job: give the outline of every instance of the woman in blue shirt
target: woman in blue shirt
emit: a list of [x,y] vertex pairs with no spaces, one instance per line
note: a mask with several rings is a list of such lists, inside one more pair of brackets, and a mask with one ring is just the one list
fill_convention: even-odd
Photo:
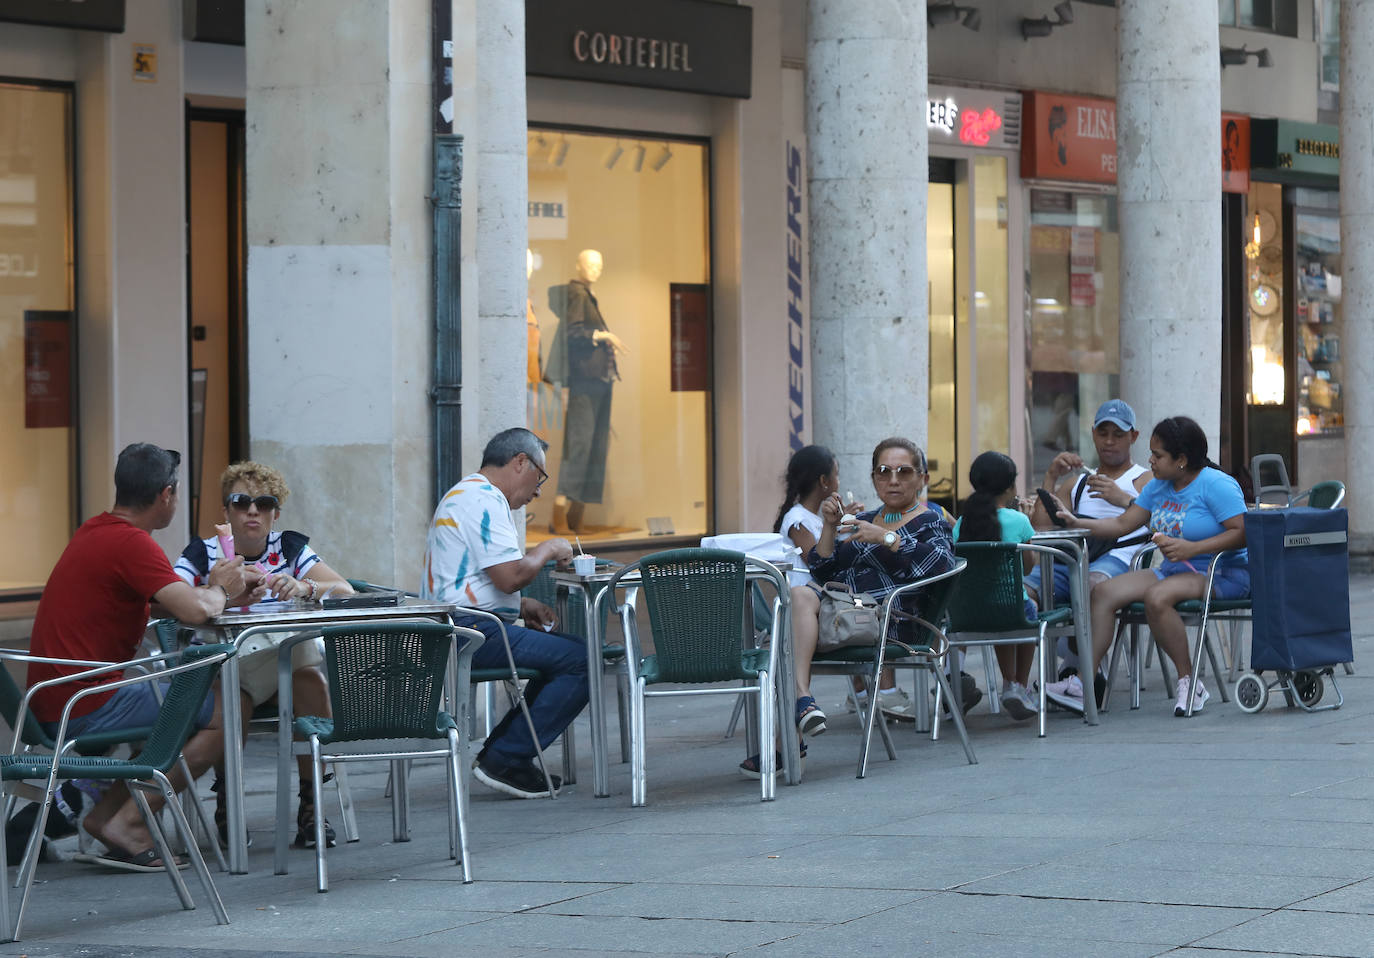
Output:
[[1159,647],[1171,658],[1179,675],[1175,716],[1186,716],[1190,686],[1194,713],[1201,710],[1209,695],[1200,680],[1193,681],[1186,629],[1174,605],[1182,600],[1203,598],[1209,564],[1215,555],[1224,552],[1213,581],[1213,596],[1226,599],[1245,598],[1250,587],[1244,528],[1245,502],[1237,481],[1215,467],[1207,457],[1207,440],[1200,426],[1187,416],[1165,418],[1155,427],[1150,440],[1150,464],[1154,477],[1121,515],[1110,519],[1084,520],[1061,508],[1058,515],[1070,525],[1086,528],[1092,535],[1112,540],[1147,522],[1163,560],[1153,568],[1125,573],[1097,585],[1090,594],[1095,668],[1113,640],[1116,611],[1136,601],[1144,601],[1149,627]]

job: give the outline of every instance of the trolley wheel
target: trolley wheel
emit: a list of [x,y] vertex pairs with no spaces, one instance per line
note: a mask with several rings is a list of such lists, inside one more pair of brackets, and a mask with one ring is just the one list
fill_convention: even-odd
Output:
[[1252,671],[1246,671],[1239,676],[1234,687],[1234,694],[1235,700],[1242,711],[1251,714],[1257,713],[1264,709],[1267,703],[1269,689],[1261,676]]
[[1322,699],[1324,692],[1324,682],[1321,674],[1314,670],[1302,670],[1295,673],[1293,677],[1293,685],[1302,704],[1310,708],[1316,706]]

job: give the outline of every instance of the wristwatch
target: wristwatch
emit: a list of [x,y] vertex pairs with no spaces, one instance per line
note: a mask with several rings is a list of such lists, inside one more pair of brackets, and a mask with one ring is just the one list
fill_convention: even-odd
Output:
[[885,547],[892,548],[897,543],[898,537],[896,533],[892,531],[887,531],[883,537],[882,542]]

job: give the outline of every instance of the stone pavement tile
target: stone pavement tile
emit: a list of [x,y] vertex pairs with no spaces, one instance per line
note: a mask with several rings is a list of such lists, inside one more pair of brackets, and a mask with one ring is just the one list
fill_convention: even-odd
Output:
[[889,908],[910,903],[925,893],[825,886],[791,885],[784,887],[724,884],[708,885],[638,883],[538,908],[535,912],[545,914],[624,916],[651,918],[692,918],[755,921],[826,923],[843,922]]
[[769,850],[766,854],[744,857],[725,871],[715,865],[675,873],[674,880],[690,884],[718,882],[725,873],[733,883],[759,885],[834,886],[922,890],[936,890],[970,882],[1055,858],[1063,845],[1052,838],[991,838],[901,837],[860,835],[841,839],[826,839],[788,849]]
[[1336,958],[1332,956],[1310,952],[1299,953],[1245,950],[1241,951],[1205,948],[1182,948],[1167,952],[1168,958]]
[[1303,900],[1290,906],[1290,910],[1304,910],[1318,912],[1346,912],[1374,916],[1374,878],[1356,882],[1311,898]]
[[[849,925],[804,933],[794,938],[742,952],[739,958],[766,958],[772,956],[822,955],[832,958],[870,958],[874,955],[893,954],[908,958],[1096,958],[1152,958],[1168,947],[1153,943],[1083,940],[1058,937],[1052,939],[1034,938],[1011,934],[980,933],[972,930],[954,932],[913,925],[899,916],[879,927]],[[1169,949],[1170,958],[1176,953]]]
[[[406,874],[397,878],[331,880],[329,894],[322,896],[312,887],[296,887],[270,899],[278,908],[295,905],[348,912],[358,910],[399,908],[406,909],[443,909],[465,912],[511,913],[578,900],[619,886],[605,883],[512,882],[479,880],[467,885],[461,883],[461,870],[450,865],[444,878]],[[444,866],[435,866],[436,872]]]
[[[480,859],[474,856],[474,868],[483,880],[512,881],[558,881],[614,883],[678,879],[680,872],[706,868],[718,877],[751,857],[764,855],[779,847],[780,841],[763,837],[703,834],[686,841],[676,836],[622,835],[597,832],[550,837],[534,848],[518,847],[490,850]],[[794,843],[784,839],[781,846],[788,847]]]
[[1277,908],[1340,887],[1344,879],[1299,877],[1236,871],[1193,871],[1136,865],[1129,867],[1081,867],[1075,864],[1050,864],[1026,868],[962,886],[960,890],[975,893],[1014,894],[1055,898],[1231,907]]
[[1224,843],[1208,840],[1215,832],[1204,827],[1191,842],[1191,851],[1186,851],[1181,840],[1131,839],[1094,849],[1063,856],[1061,864],[1071,867],[1081,866],[1122,871],[1140,868],[1184,871],[1212,875],[1301,876],[1339,879],[1337,884],[1374,875],[1374,859],[1367,851],[1330,848],[1318,852],[1290,845],[1261,844],[1268,836],[1256,833],[1253,843]]
[[904,910],[909,918],[945,931],[1017,934],[1054,940],[1141,942],[1177,945],[1196,942],[1199,938],[1226,929],[1264,913],[1260,910],[1250,909],[1060,899],[1005,895],[978,895],[962,892],[947,892],[923,899]]
[[1054,810],[1044,810],[1037,814],[1028,814],[1024,806],[1018,811],[1003,810],[994,812],[974,805],[909,817],[883,826],[886,834],[913,836],[952,836],[1006,838],[1021,837],[1060,837],[1067,846],[1084,845],[1095,847],[1097,843],[1121,840],[1141,835],[1162,834],[1177,825],[1178,817],[1159,814],[1119,818],[1098,811],[1092,814],[1073,815]]
[[[188,952],[184,946],[119,945],[102,943],[39,943],[22,941],[0,946],[0,955],[25,955],[31,958],[180,958]],[[296,951],[290,952],[255,949],[251,953],[263,958],[331,958],[338,952],[320,951]],[[195,955],[199,958],[240,958],[249,953],[242,949],[228,948],[196,948]]]
[[1374,954],[1374,916],[1343,914],[1337,915],[1303,911],[1285,910],[1267,914],[1193,942],[1198,947],[1243,950],[1260,950],[1307,955],[1338,956],[1342,958],[1368,958]]
[[[523,954],[540,954],[542,950],[561,949],[565,952],[581,951],[587,956],[636,952],[663,955],[697,954],[726,955],[769,942],[788,939],[809,928],[819,926],[788,922],[675,919],[657,920],[632,917],[578,917],[525,913],[424,937],[416,937],[395,943],[399,952],[444,955],[485,955],[487,944],[494,941],[507,948],[518,948],[523,942],[531,949]],[[413,950],[425,946],[427,939],[441,943],[448,951],[420,952]]]

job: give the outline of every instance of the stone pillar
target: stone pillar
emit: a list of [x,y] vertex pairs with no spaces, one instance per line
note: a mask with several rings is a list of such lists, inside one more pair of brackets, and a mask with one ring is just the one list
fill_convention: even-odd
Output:
[[1374,426],[1374,0],[1342,0],[1340,14],[1341,49],[1340,74],[1340,190],[1343,314],[1345,325],[1343,398],[1344,402],[1347,494],[1344,505],[1349,510],[1351,566],[1367,571],[1374,565]]
[[1117,174],[1120,221],[1120,337],[1122,397],[1134,407],[1143,439],[1162,417],[1183,414],[1196,419],[1204,429],[1213,458],[1219,451],[1221,343],[1220,98],[1218,19],[1216,5],[1195,0],[1121,0],[1118,18]]
[[[508,427],[526,425],[526,327],[527,289],[526,266],[528,177],[527,167],[524,0],[481,0],[476,9],[477,157],[476,245],[478,322],[476,342],[464,342],[464,351],[475,350],[480,360],[475,387],[464,392],[478,403],[477,433],[463,446],[479,449],[490,436]],[[463,471],[475,470],[480,462],[474,459]]]
[[881,438],[898,433],[925,445],[929,386],[927,265],[925,239],[928,167],[926,22],[924,6],[893,0],[846,4],[835,0],[809,0],[806,78],[809,169],[813,441],[830,447],[839,459],[842,485],[866,501],[874,500],[867,479],[872,449]]
[[[246,5],[249,412],[252,457],[280,468],[292,490],[280,524],[309,533],[314,547],[341,573],[408,588],[418,585],[431,502],[427,389],[430,381],[429,264],[430,117],[429,4],[426,0],[248,0]],[[331,25],[329,43],[320,43],[321,23]]]

